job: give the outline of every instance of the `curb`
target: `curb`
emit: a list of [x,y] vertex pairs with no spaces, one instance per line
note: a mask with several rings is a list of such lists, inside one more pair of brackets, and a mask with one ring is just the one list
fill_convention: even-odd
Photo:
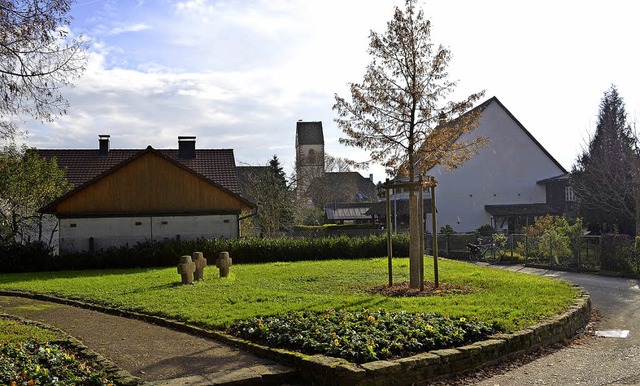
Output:
[[[508,334],[495,334],[487,340],[456,348],[436,350],[401,359],[376,361],[358,365],[339,358],[328,357],[323,355],[310,355],[264,346],[219,332],[161,317],[130,312],[59,297],[18,291],[0,291],[0,295],[11,296],[19,296],[77,306],[115,315],[138,319],[174,329],[214,339],[226,344],[240,348],[260,356],[277,361],[298,370],[300,375],[307,381],[315,385],[328,386],[382,385],[411,385],[418,379],[425,381],[457,374],[503,361],[524,353],[571,338],[589,322],[591,310],[591,298],[587,291],[581,287],[573,285],[581,293],[569,308],[559,315],[547,318],[541,322],[526,329]],[[228,379],[234,384],[265,384],[284,379],[290,380],[298,375],[296,371],[286,371],[282,367],[258,379],[252,371],[247,372],[248,379]],[[150,385],[166,386],[192,384],[217,384],[224,379],[213,380],[211,374],[195,378],[169,380],[177,383],[146,383]]]

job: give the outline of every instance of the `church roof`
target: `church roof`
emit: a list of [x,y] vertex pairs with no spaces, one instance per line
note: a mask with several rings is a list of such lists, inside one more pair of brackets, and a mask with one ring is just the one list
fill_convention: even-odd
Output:
[[322,123],[321,121],[309,122],[298,121],[296,127],[296,145],[324,145],[324,141]]

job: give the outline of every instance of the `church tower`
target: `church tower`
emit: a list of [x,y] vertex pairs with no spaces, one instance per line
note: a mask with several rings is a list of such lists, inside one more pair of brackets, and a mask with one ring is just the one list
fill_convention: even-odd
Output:
[[296,164],[297,186],[298,194],[301,195],[306,192],[311,182],[314,178],[323,176],[325,168],[324,159],[325,155],[324,150],[324,142],[322,122],[308,122],[298,121],[296,129]]

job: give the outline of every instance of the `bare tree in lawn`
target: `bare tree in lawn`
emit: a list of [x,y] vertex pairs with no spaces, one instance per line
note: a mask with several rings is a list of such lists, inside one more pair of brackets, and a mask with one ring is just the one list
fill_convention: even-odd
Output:
[[[438,164],[448,168],[455,168],[476,154],[479,148],[487,143],[487,139],[482,137],[470,137],[461,141],[461,136],[472,131],[477,126],[479,111],[463,115],[483,96],[485,92],[474,93],[459,101],[447,101],[456,86],[456,82],[448,80],[447,68],[452,56],[448,49],[434,44],[430,37],[431,22],[425,19],[423,11],[416,9],[416,0],[407,0],[404,10],[396,7],[393,19],[387,23],[387,30],[382,34],[371,31],[368,52],[372,59],[367,68],[362,83],[350,83],[351,101],[336,95],[334,109],[338,115],[335,121],[347,137],[339,139],[341,143],[370,151],[370,160],[366,162],[351,162],[356,166],[365,166],[372,162],[382,164],[390,175],[398,174],[408,177],[410,182],[415,182],[420,171],[425,171]],[[410,189],[410,288],[419,288],[421,251],[419,239],[420,217],[417,213],[417,195],[415,189]]]

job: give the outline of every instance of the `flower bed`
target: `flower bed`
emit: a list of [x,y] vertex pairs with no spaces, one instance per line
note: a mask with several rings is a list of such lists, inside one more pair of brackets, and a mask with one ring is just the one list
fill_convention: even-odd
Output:
[[76,358],[74,352],[63,346],[51,343],[40,343],[31,339],[21,343],[0,343],[0,384],[13,386],[24,385],[110,385],[114,384],[104,373],[86,361]]
[[431,313],[388,312],[384,310],[370,311],[366,309],[361,311],[335,310],[331,309],[324,312],[303,311],[258,318],[235,322],[226,332],[251,341],[273,347],[290,349],[309,354],[321,354],[345,359],[357,363],[363,363],[376,360],[411,356],[417,353],[438,349],[454,347],[479,341],[496,332],[494,326],[473,318],[452,319]]

